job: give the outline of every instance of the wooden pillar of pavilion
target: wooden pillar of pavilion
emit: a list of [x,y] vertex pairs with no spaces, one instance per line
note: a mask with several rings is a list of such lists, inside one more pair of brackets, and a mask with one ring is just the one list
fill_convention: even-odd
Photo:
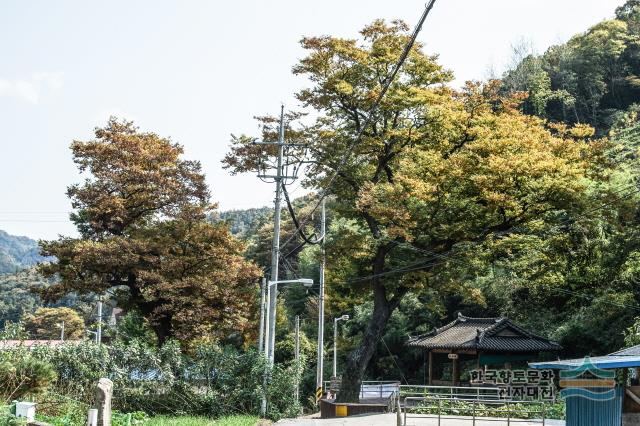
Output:
[[459,355],[454,353],[455,356],[452,359],[452,382],[453,386],[458,386],[459,384],[460,373],[459,370],[459,359],[458,361]]
[[433,353],[430,349],[428,352],[428,381],[427,383],[430,387],[433,383]]

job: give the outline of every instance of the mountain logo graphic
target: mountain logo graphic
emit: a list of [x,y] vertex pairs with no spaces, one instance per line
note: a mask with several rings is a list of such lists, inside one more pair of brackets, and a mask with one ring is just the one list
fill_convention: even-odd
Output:
[[615,398],[615,373],[612,371],[603,370],[596,367],[591,361],[589,357],[585,357],[581,365],[571,370],[564,370],[560,372],[560,385],[563,389],[560,391],[560,395],[565,398],[572,397],[578,397],[598,401],[603,401],[610,400]]

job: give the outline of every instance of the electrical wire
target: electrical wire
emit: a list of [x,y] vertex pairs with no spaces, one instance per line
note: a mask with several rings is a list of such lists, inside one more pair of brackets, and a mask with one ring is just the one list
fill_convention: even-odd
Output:
[[286,187],[283,183],[282,188],[284,196],[290,216],[299,233],[303,240],[307,244],[316,245],[322,242],[323,238],[317,239],[315,232],[310,236],[316,239],[312,239],[306,236],[296,216],[287,191]]
[[[423,270],[444,264],[448,261],[452,261],[464,266],[470,266],[468,262],[460,258],[459,255],[449,255],[437,253],[416,247],[408,243],[398,242],[398,245],[404,246],[418,251],[433,255],[431,258],[426,258],[405,266],[375,274],[358,277],[342,282],[333,282],[336,284],[353,284],[377,278]],[[588,210],[579,215],[565,219],[547,230],[548,231],[559,228],[569,222],[574,222],[570,225],[574,225],[580,218],[584,218],[589,214],[609,206],[613,203],[640,191],[634,184],[632,184],[611,193],[616,194],[625,193],[610,202],[604,203],[598,206]],[[640,307],[636,307],[613,302],[604,301],[604,303],[626,308],[640,312]],[[564,289],[555,289],[563,292],[568,293],[581,297],[594,299],[593,297],[574,292]],[[431,262],[439,258],[441,262]]]
[[[604,208],[609,207],[614,203],[620,202],[623,199],[640,191],[636,184],[631,184],[622,188],[612,192],[610,195],[624,193],[624,194],[609,202],[604,203],[585,211],[578,215],[569,217],[560,221],[553,226],[545,230],[545,233],[549,233],[559,229],[572,221],[570,225],[574,225],[580,219],[585,218],[589,215]],[[412,244],[405,242],[396,242],[397,245],[409,248],[426,254],[430,254],[435,257],[460,263],[460,260],[455,258],[459,256],[457,256],[435,253],[435,252],[420,248]],[[514,229],[513,227],[506,231],[501,232],[500,235],[504,235]]]
[[316,211],[323,201],[328,196],[329,191],[343,167],[345,166],[352,155],[355,148],[362,138],[366,130],[373,121],[374,115],[377,111],[380,105],[382,100],[386,94],[413,47],[417,38],[428,15],[435,4],[435,0],[430,0],[427,4],[409,40],[405,46],[390,75],[386,78],[381,91],[369,111],[365,120],[356,135],[353,141],[349,145],[325,187],[319,192],[320,196],[312,211],[304,218],[291,236],[284,242],[283,246],[296,237],[300,230],[307,224],[310,219],[312,214]]
[[381,336],[380,339],[387,350],[392,360],[399,372],[402,379],[405,383],[405,385],[409,385],[409,384],[404,375],[401,369],[396,361],[395,356],[393,355],[385,341],[383,336]]

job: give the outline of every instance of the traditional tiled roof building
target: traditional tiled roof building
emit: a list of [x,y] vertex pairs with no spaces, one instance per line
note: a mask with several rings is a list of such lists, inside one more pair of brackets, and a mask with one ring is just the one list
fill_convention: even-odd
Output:
[[502,361],[506,364],[511,360],[523,360],[538,356],[539,352],[552,352],[562,350],[561,346],[557,343],[526,330],[504,317],[490,318],[473,318],[459,314],[455,320],[448,324],[423,335],[411,338],[408,342],[408,346],[422,348],[428,357],[428,383],[433,384],[433,372],[434,354],[448,354],[448,358],[452,360],[452,381],[455,386],[460,382],[459,359],[462,355],[476,357],[478,369],[483,364],[495,364]]

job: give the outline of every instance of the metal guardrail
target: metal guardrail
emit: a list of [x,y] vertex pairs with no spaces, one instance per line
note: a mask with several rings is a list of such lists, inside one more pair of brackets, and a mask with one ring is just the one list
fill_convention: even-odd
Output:
[[400,398],[410,396],[434,396],[447,397],[451,399],[469,398],[482,399],[492,399],[496,400],[500,399],[500,389],[496,387],[445,386],[429,385],[399,385]]
[[[491,399],[457,398],[441,397],[434,395],[429,396],[409,396],[405,397],[404,402],[403,425],[407,426],[407,415],[413,410],[433,411],[437,410],[437,414],[425,413],[415,413],[414,417],[429,418],[438,418],[438,426],[440,426],[442,421],[442,416],[447,415],[446,419],[470,420],[473,426],[475,426],[477,421],[487,422],[491,421],[496,422],[506,422],[507,426],[513,423],[540,423],[545,426],[546,422],[546,402],[540,401],[502,400]],[[540,416],[540,419],[524,419],[512,418],[513,413],[512,408],[513,404],[539,406],[539,409],[530,409],[530,410],[519,408],[518,413],[536,414]],[[472,411],[470,416],[462,416],[454,411],[460,412],[460,408],[450,407],[443,406],[445,402],[454,403],[464,402],[472,406]],[[487,407],[492,405],[499,406],[491,411],[506,414],[506,418],[498,416],[490,417],[479,417]],[[442,411],[448,411],[454,412],[454,415],[448,415]]]
[[[362,381],[359,397],[362,398],[391,398],[399,393],[400,385],[400,381]],[[324,381],[324,391],[326,392],[329,388],[330,381]]]

